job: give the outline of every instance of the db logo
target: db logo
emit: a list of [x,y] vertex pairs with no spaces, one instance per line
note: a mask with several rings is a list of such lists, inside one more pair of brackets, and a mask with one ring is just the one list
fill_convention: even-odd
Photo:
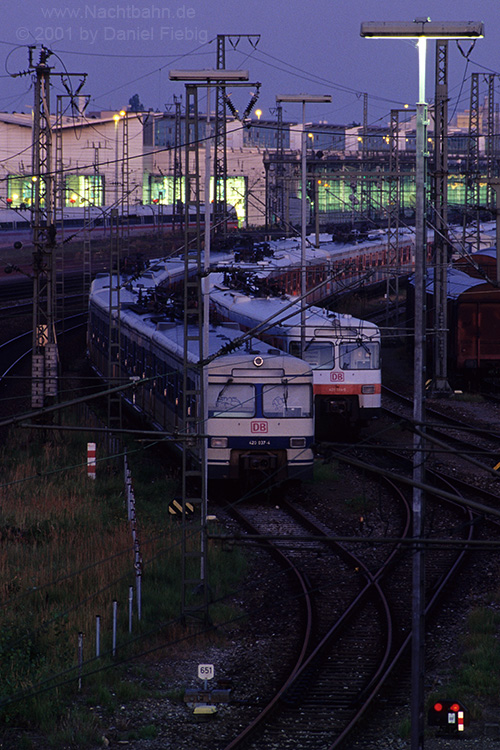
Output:
[[253,421],[255,422],[251,422],[251,433],[253,433],[264,434],[268,432],[268,423],[264,421]]
[[330,378],[331,382],[343,382],[344,380],[344,373],[331,372],[330,374]]

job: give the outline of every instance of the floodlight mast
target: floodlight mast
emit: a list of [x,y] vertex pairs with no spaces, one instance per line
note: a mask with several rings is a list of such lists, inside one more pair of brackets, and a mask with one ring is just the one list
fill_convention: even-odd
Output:
[[306,267],[306,225],[307,221],[306,212],[307,205],[306,198],[307,164],[307,150],[305,126],[305,111],[306,103],[331,103],[332,99],[331,95],[322,95],[300,94],[294,95],[288,94],[276,95],[276,103],[302,103],[302,122],[301,145],[301,347],[300,356],[303,356],[305,348],[305,323],[307,278]]
[[480,22],[433,22],[428,18],[419,18],[411,22],[366,22],[361,24],[360,36],[370,38],[416,38],[419,55],[419,98],[417,104],[416,137],[415,271],[414,397],[413,418],[416,426],[420,427],[419,434],[415,433],[413,441],[413,535],[415,542],[412,578],[412,684],[411,707],[411,750],[422,750],[424,746],[424,673],[425,577],[424,552],[421,540],[424,532],[424,495],[420,487],[424,484],[425,448],[424,409],[425,351],[425,279],[426,241],[425,221],[427,125],[428,121],[425,91],[425,68],[427,39],[476,39],[484,36],[484,25]]

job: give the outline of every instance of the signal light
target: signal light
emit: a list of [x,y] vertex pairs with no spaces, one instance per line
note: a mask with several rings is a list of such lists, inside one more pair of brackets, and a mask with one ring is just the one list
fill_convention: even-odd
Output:
[[428,715],[428,724],[431,726],[436,726],[448,732],[453,733],[463,732],[465,728],[469,723],[470,717],[468,709],[461,703],[454,701],[443,701],[436,701],[429,710]]

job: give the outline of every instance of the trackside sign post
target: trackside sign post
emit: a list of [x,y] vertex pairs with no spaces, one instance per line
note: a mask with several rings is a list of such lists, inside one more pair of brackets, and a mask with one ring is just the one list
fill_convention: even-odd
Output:
[[208,690],[207,685],[208,680],[214,679],[214,664],[198,664],[198,678],[204,680],[204,690]]

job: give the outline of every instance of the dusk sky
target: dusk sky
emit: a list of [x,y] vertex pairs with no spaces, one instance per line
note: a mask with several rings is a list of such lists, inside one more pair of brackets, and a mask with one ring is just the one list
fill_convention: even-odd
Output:
[[[0,90],[0,111],[29,111],[33,101],[30,76],[10,77],[28,68],[27,44],[39,45],[33,60],[38,61],[40,43],[57,53],[49,60],[55,71],[86,72],[88,76],[83,92],[91,96],[89,110],[122,109],[136,92],[146,108],[163,111],[175,95],[184,96],[184,84],[169,82],[169,69],[215,68],[217,34],[261,35],[258,43],[243,38],[235,48],[226,40],[226,67],[248,69],[251,81],[262,82],[259,104],[263,118],[274,118],[275,94],[332,94],[332,104],[308,107],[306,119],[340,124],[363,120],[363,92],[368,94],[368,119],[370,124],[386,124],[391,108],[414,104],[417,98],[417,53],[413,41],[361,39],[360,24],[364,21],[408,21],[427,16],[434,21],[484,21],[486,38],[478,40],[472,50],[469,42],[451,42],[449,60],[450,113],[468,107],[471,72],[480,72],[480,97],[487,93],[487,74],[500,72],[500,0],[426,0],[318,0],[286,2],[218,0],[214,3],[200,0],[126,0],[77,3],[60,0],[25,0],[21,5],[3,6],[0,53],[5,61]],[[427,100],[432,101],[434,84],[434,43],[429,43]],[[251,89],[235,89],[231,97],[241,113],[250,97]],[[286,120],[301,119],[300,104],[288,104],[284,116]],[[58,81],[54,78],[54,93],[64,93]],[[500,81],[496,87],[496,102],[500,102]]]

